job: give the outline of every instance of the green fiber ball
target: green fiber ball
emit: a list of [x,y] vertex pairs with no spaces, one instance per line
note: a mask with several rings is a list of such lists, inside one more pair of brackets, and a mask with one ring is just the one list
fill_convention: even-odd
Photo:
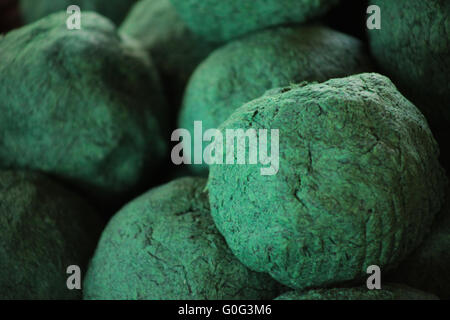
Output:
[[[56,0],[19,0],[20,4],[20,8],[23,18],[26,23],[30,23],[40,19],[50,14],[60,11],[66,12],[67,8],[72,5],[76,5],[79,6],[83,17],[85,11],[95,11],[110,19],[116,24],[120,24],[125,17],[129,9],[138,0]],[[70,17],[67,14],[66,17]]]
[[82,276],[89,259],[95,248],[102,225],[95,212],[80,198],[44,176],[36,173],[7,171],[0,171],[0,298],[5,300],[14,299],[81,299],[81,290],[69,290],[66,283],[71,274],[66,273],[68,267],[72,265],[80,266]]
[[[311,26],[307,27],[283,27],[264,31],[233,42],[215,51],[200,65],[193,75],[187,87],[179,120],[179,127],[188,129],[193,132],[194,121],[201,119],[204,131],[210,128],[216,128],[224,121],[239,107],[248,102],[261,96],[269,89],[305,81],[325,81],[331,78],[342,77],[372,70],[371,64],[363,45],[360,41],[352,37],[322,26]],[[208,168],[206,164],[190,166],[197,172],[207,172]],[[190,154],[185,155],[189,159]]]
[[272,26],[293,23],[302,23],[322,15],[339,2],[338,0],[253,0],[249,1],[235,0],[219,1],[221,0],[171,0],[177,10],[186,23],[194,32],[211,41],[226,41],[246,34],[250,32],[263,29]]
[[[245,149],[234,147],[234,152],[225,148],[231,141],[226,140],[223,152],[232,157],[224,164],[211,165],[208,185],[212,214],[216,224],[234,253],[242,262],[253,270],[267,272],[283,284],[298,289],[330,285],[365,278],[368,265],[378,265],[384,272],[392,269],[418,246],[430,228],[433,218],[442,206],[446,181],[438,160],[439,149],[424,118],[417,108],[402,96],[388,78],[377,74],[362,74],[320,83],[305,84],[282,89],[276,94],[263,96],[239,108],[219,129],[225,138],[227,129],[257,129],[257,137],[262,134],[258,129],[279,130],[279,165],[274,156],[268,164],[251,164],[248,159],[242,164],[236,164],[238,157],[248,156],[248,141]],[[269,154],[278,150],[271,142],[273,132],[269,131],[267,137]],[[253,139],[252,145],[261,149],[264,139]],[[271,172],[260,171],[270,167]]]
[[381,29],[369,30],[370,47],[374,58],[378,63],[381,70],[388,75],[404,94],[416,104],[427,117],[431,124],[437,128],[443,126],[447,129],[450,122],[450,109],[449,105],[450,95],[450,1],[444,0],[400,0],[396,1],[386,0],[371,0],[371,4],[378,5],[381,10]]
[[291,291],[279,296],[276,300],[439,300],[436,296],[404,285],[392,284],[383,284],[381,290],[370,290],[366,287],[346,288],[318,289],[302,292]]
[[398,281],[435,294],[442,299],[450,300],[450,276],[449,272],[450,268],[450,199],[447,194],[447,200],[445,206],[438,215],[434,222],[430,233],[418,249],[404,261],[390,277],[393,280]]
[[132,9],[120,29],[121,32],[140,41],[143,46],[151,55],[154,60],[163,81],[167,92],[167,96],[172,98],[175,111],[180,104],[183,92],[190,76],[200,62],[205,59],[208,55],[217,45],[204,41],[190,31],[181,19],[170,2],[170,0],[141,0]]
[[84,299],[150,299],[154,300],[181,299],[272,299],[279,294],[280,285],[264,274],[250,271],[234,257],[216,228],[210,214],[207,194],[204,190],[206,180],[198,178],[182,178],[152,190],[131,202],[114,216],[104,231],[89,268],[84,284]]
[[109,21],[94,13],[83,14],[83,28],[79,30],[66,30],[66,15],[57,13],[0,38],[0,137],[0,167],[39,170],[60,177],[90,191],[94,190],[99,194],[109,196],[121,194],[137,184],[142,178],[142,172],[155,168],[164,156],[167,144],[162,132],[163,122],[161,115],[165,104],[156,70],[144,51],[133,42],[121,38]]

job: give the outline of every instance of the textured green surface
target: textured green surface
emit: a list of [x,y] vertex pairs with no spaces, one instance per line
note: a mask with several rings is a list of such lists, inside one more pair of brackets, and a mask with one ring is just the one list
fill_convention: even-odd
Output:
[[445,205],[435,220],[431,230],[430,234],[416,251],[404,261],[390,277],[393,281],[398,281],[435,294],[442,299],[450,299],[450,276],[449,272],[450,268],[450,199],[447,194],[447,200]]
[[69,265],[79,265],[83,273],[90,256],[94,250],[101,229],[101,224],[96,215],[89,206],[76,196],[42,175],[35,173],[4,171],[0,171],[0,299],[74,299],[81,298],[80,290],[68,290],[66,284],[67,277],[66,270]]
[[280,286],[264,274],[252,272],[240,263],[231,253],[222,237],[216,229],[209,212],[208,197],[204,190],[206,180],[198,178],[183,178],[154,189],[131,202],[114,216],[103,233],[94,257],[91,262],[85,282],[84,298],[91,299],[273,299],[279,292]]
[[120,31],[139,40],[144,47],[151,55],[159,71],[169,98],[171,99],[175,109],[178,109],[184,89],[190,76],[196,67],[213,49],[216,46],[201,39],[192,33],[183,22],[173,7],[169,0],[141,0],[132,9],[121,27]]
[[[186,90],[181,113],[179,119],[179,127],[189,129],[192,133],[194,120],[203,120],[203,129],[216,128],[232,114],[235,109],[252,100],[261,96],[267,90],[274,88],[304,81],[325,81],[331,78],[340,77],[373,70],[361,42],[354,38],[321,26],[306,27],[278,28],[261,32],[233,42],[215,51],[200,65],[193,75]],[[194,170],[202,172],[207,171],[207,166],[191,165]]]
[[350,288],[316,289],[305,292],[298,292],[294,291],[288,292],[280,296],[275,300],[438,300],[438,298],[434,295],[411,288],[407,286],[395,284],[382,285],[382,290],[368,290],[366,287]]
[[382,23],[381,30],[369,30],[370,46],[374,57],[385,74],[389,76],[398,86],[401,91],[419,107],[437,128],[443,124],[447,129],[450,122],[450,53],[450,1],[444,0],[399,0],[395,1],[389,0],[371,0],[371,3],[380,6]]
[[95,11],[112,20],[114,23],[119,24],[123,19],[132,5],[137,1],[135,0],[19,0],[22,14],[24,21],[28,23],[38,20],[52,13],[60,11],[66,12],[67,8],[71,5],[78,5],[82,13],[86,11]]
[[249,1],[235,0],[171,0],[174,5],[188,26],[196,33],[211,41],[222,41],[237,37],[248,33],[252,31],[263,29],[267,27],[283,24],[305,22],[323,14],[330,8],[339,2],[338,0],[253,0]]
[[437,160],[438,148],[422,114],[398,92],[389,79],[377,74],[362,74],[327,82],[286,88],[278,94],[264,96],[241,107],[219,128],[222,132],[227,128],[280,129],[280,170],[276,176],[260,176],[261,165],[211,165],[208,185],[212,214],[216,224],[237,257],[253,270],[269,272],[274,278],[287,285],[299,289],[328,285],[365,277],[368,265],[376,264],[384,271],[388,271],[415,249],[421,242],[443,202],[445,177]]
[[106,195],[110,195],[127,191],[137,183],[144,170],[153,168],[162,158],[166,145],[161,133],[161,117],[164,101],[156,72],[145,52],[133,42],[121,38],[109,21],[94,13],[84,14],[83,29],[78,31],[68,31],[65,24],[66,15],[57,13],[0,38],[0,129],[0,167],[34,169],[50,173],[83,187]]

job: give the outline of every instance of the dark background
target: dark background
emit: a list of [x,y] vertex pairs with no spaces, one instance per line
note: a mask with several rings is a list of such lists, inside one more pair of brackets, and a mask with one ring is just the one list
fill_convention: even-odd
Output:
[[0,33],[4,33],[11,29],[19,27],[21,25],[21,21],[17,3],[17,0],[0,0]]
[[[343,0],[341,5],[334,9],[326,16],[325,20],[327,24],[334,28],[353,35],[364,40],[366,39],[365,26],[367,2],[366,0]],[[18,0],[0,0],[0,33],[4,33],[14,28],[20,27],[22,23],[20,18],[20,14],[18,8]]]

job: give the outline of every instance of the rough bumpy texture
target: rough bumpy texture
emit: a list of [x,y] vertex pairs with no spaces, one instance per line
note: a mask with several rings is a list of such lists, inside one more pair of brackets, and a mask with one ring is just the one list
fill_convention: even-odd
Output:
[[207,195],[204,191],[205,183],[204,179],[183,178],[154,189],[131,202],[115,215],[103,233],[94,257],[91,262],[84,284],[85,288],[84,297],[88,299],[273,299],[281,287],[267,275],[250,271],[234,257],[216,228],[210,215]]
[[450,121],[450,53],[450,1],[444,0],[399,0],[395,1],[387,0],[371,0],[371,3],[380,6],[381,12],[381,29],[369,31],[370,44],[371,50],[380,67],[392,80],[407,97],[421,109],[434,126],[438,127],[443,126],[448,128]]
[[176,112],[179,107],[183,92],[190,76],[199,63],[206,58],[217,45],[204,41],[190,31],[181,19],[173,7],[169,0],[140,0],[133,8],[122,25],[120,31],[127,35],[139,40],[145,49],[150,53],[158,68],[168,96],[172,99],[171,103],[174,107]]
[[387,271],[394,267],[418,246],[428,231],[435,215],[441,207],[444,198],[445,178],[437,159],[439,150],[422,114],[398,92],[389,79],[377,74],[362,74],[340,79],[335,79],[319,84],[306,84],[280,90],[278,94],[266,95],[239,108],[220,128],[223,135],[225,129],[279,129],[279,173],[271,176],[262,176],[259,169],[268,165],[211,165],[208,185],[212,214],[216,224],[237,257],[254,271],[266,271],[283,284],[299,289],[328,285],[365,278],[367,266],[374,264]]
[[431,294],[402,285],[392,284],[384,284],[380,290],[369,290],[365,287],[351,288],[344,288],[322,289],[311,290],[307,292],[298,292],[294,291],[288,292],[274,300],[438,300],[438,297]]
[[68,290],[66,284],[67,277],[66,270],[69,265],[79,265],[83,274],[88,261],[95,248],[102,224],[98,219],[95,212],[78,197],[42,175],[34,173],[23,172],[1,171],[0,177],[0,299],[74,299],[81,298],[81,290]]
[[111,23],[97,14],[87,12],[83,17],[83,30],[68,31],[65,24],[66,15],[62,13],[53,15],[11,33],[0,39],[0,130],[0,168],[23,168],[43,171],[57,176],[102,195],[116,195],[136,185],[145,170],[154,168],[162,158],[166,148],[166,142],[162,135],[162,109],[164,102],[157,74],[146,53],[134,43],[120,37]]
[[447,200],[445,205],[435,220],[429,235],[417,250],[402,263],[390,277],[394,281],[398,281],[435,294],[442,299],[450,300],[450,276],[449,272],[450,268],[450,198],[447,193]]
[[234,0],[171,0],[181,16],[189,27],[196,33],[211,41],[226,41],[253,31],[263,29],[270,26],[293,23],[300,23],[305,22],[323,14],[340,1],[336,0],[254,0],[250,1]]
[[50,14],[60,11],[66,12],[67,8],[71,5],[78,5],[82,13],[89,11],[95,11],[112,20],[114,23],[119,24],[125,17],[129,9],[137,0],[20,0],[20,5],[24,21],[30,23],[40,19]]
[[[179,121],[179,127],[193,131],[194,120],[203,120],[203,129],[216,128],[232,114],[234,110],[246,103],[261,96],[267,90],[274,88],[304,81],[325,81],[331,78],[341,77],[373,70],[361,42],[354,38],[321,26],[310,27],[285,27],[264,31],[233,42],[215,51],[200,65],[193,75],[186,90],[182,109]],[[194,170],[203,172],[208,170],[207,166],[191,165]]]

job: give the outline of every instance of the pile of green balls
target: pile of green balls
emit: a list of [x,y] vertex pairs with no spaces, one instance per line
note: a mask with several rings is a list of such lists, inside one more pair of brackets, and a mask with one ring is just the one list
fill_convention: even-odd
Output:
[[[356,37],[334,27],[329,21],[344,4],[344,0],[157,0],[83,1],[19,0],[24,26],[0,36],[0,299],[22,299],[283,300],[377,300],[450,299],[450,200],[446,172],[449,163],[445,145],[450,118],[450,2],[439,0],[370,0],[358,14],[365,17],[368,4],[381,7],[381,29],[354,24]],[[214,163],[191,161],[210,144],[195,136],[196,122],[225,138],[231,130],[254,133],[259,140],[267,129],[273,137],[264,139],[277,164],[270,163],[270,174],[259,147],[259,162],[242,161],[238,142],[222,154],[216,149]],[[69,4],[81,8],[81,28],[72,30],[67,25]],[[368,270],[375,265],[381,270],[382,289],[368,289]],[[183,166],[173,162],[177,128],[192,135],[177,140]],[[69,270],[78,270],[81,285],[74,285],[77,274]],[[249,143],[242,150],[251,152]]]

